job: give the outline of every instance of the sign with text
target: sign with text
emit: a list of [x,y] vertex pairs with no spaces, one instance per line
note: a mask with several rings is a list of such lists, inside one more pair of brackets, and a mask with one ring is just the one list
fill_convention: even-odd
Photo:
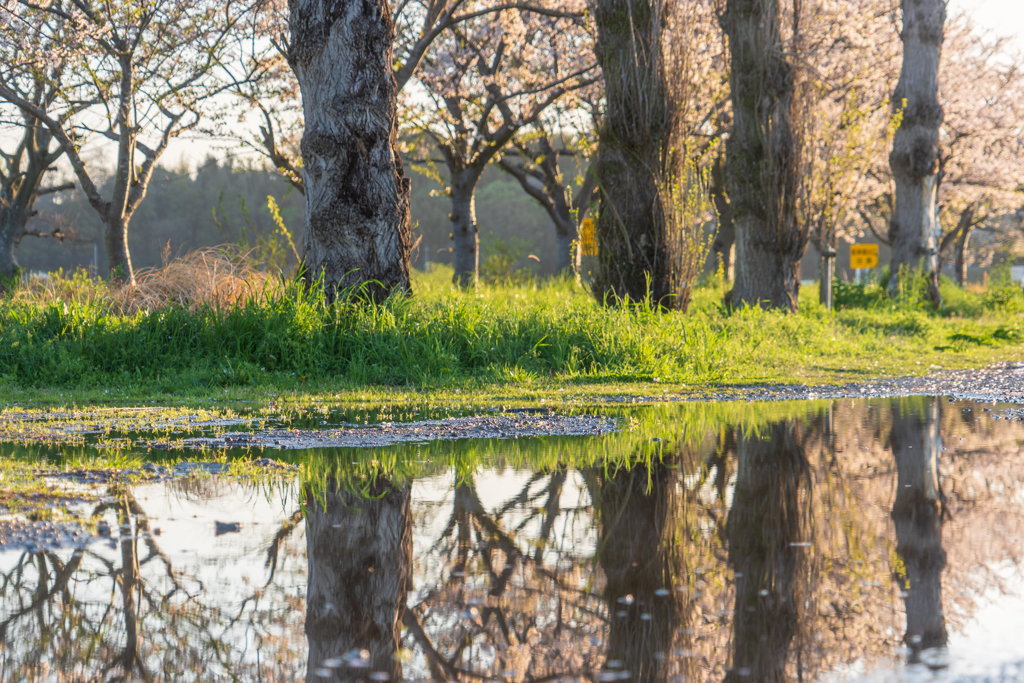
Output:
[[879,248],[878,244],[854,244],[850,246],[850,267],[854,269],[869,269],[877,267],[879,260],[878,256],[879,252]]
[[598,247],[595,222],[590,218],[585,218],[582,222],[580,228],[580,240],[582,256],[596,256],[598,253]]

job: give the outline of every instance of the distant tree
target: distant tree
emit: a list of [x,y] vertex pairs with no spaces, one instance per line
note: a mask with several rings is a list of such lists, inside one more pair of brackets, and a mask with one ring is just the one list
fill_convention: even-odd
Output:
[[[20,267],[15,254],[23,236],[52,237],[63,240],[65,235],[58,226],[48,233],[28,228],[29,221],[35,214],[34,206],[39,198],[52,193],[73,189],[73,183],[64,183],[43,187],[43,180],[54,169],[53,165],[63,153],[61,147],[52,145],[52,135],[36,118],[19,112],[17,116],[22,119],[21,126],[14,130],[9,150],[0,150],[0,290],[4,282],[19,275]],[[39,102],[46,99],[47,92],[38,86],[28,97],[30,101]]]
[[[135,281],[127,240],[130,220],[144,198],[156,164],[172,139],[193,129],[204,116],[214,115],[223,105],[214,99],[232,83],[252,77],[251,69],[260,69],[260,60],[253,59],[243,37],[252,32],[245,27],[255,0],[155,0],[146,3],[133,0],[100,4],[77,0],[58,0],[42,5],[22,0],[14,0],[7,21],[0,25],[0,49],[5,67],[0,73],[0,97],[43,125],[66,156],[88,201],[104,223],[106,247],[112,275],[128,283]],[[96,166],[83,154],[83,148],[98,142],[113,142],[117,149],[114,179],[109,196],[105,198],[98,187]],[[35,100],[18,84],[35,80],[45,92],[56,90],[44,99]],[[21,49],[26,43],[37,47],[30,51]]]
[[[64,238],[59,228],[47,233],[28,229],[37,199],[44,195],[73,188],[73,184],[65,183],[44,188],[44,180],[64,151],[54,143],[52,134],[36,117],[4,103],[5,107],[0,112],[0,124],[4,149],[0,149],[0,283],[17,275],[19,268],[15,253],[23,237],[28,235]],[[20,69],[19,64],[23,59],[36,60],[52,51],[56,45],[47,37],[29,32],[19,36],[0,28],[0,81],[24,99],[46,110],[60,94],[64,63],[54,56],[47,74],[41,75]]]
[[475,188],[488,164],[497,159],[515,136],[538,122],[545,111],[561,98],[595,82],[597,77],[588,35],[583,28],[583,4],[561,4],[541,13],[536,3],[531,10],[507,9],[497,13],[489,12],[463,22],[435,41],[425,58],[419,76],[434,106],[421,110],[417,124],[425,139],[436,145],[449,172],[449,184],[445,191],[452,201],[451,221],[455,271],[454,280],[461,286],[475,285],[478,271],[479,241],[474,198]]
[[[1020,187],[1024,186],[1024,148],[1017,125],[1024,116],[1024,66],[1005,40],[975,26],[963,13],[947,21],[940,65],[941,80],[937,98],[943,109],[943,121],[938,133],[936,184],[936,231],[940,231],[934,268],[941,270],[943,263],[953,260],[956,279],[963,284],[969,262],[988,263],[1004,241],[995,237],[1014,222],[1004,219],[1021,205]],[[883,16],[886,4],[877,0],[860,0],[865,4],[857,14],[866,26],[875,23],[869,39],[858,44],[856,53],[846,48],[838,54],[844,63],[865,65],[849,72],[857,75],[857,94],[862,103],[856,126],[832,127],[848,145],[856,138],[863,140],[852,148],[863,161],[850,179],[842,181],[847,189],[840,196],[845,209],[836,228],[838,235],[849,240],[869,233],[883,244],[891,245],[893,235],[883,225],[891,222],[894,214],[895,179],[887,157],[877,144],[892,137],[886,129],[901,120],[900,114],[879,116],[889,101],[886,92],[891,90],[900,70],[900,37]],[[989,230],[977,253],[971,252],[971,238],[977,228]],[[821,146],[817,157],[824,160],[828,155]],[[834,106],[826,96],[824,105]]]
[[529,139],[513,140],[512,145],[515,151],[501,155],[498,161],[499,167],[514,177],[526,193],[541,204],[553,222],[557,240],[556,272],[560,274],[570,273],[574,268],[578,268],[577,255],[578,251],[573,245],[578,244],[579,236],[577,227],[586,215],[596,191],[596,183],[590,163],[586,161],[579,178],[581,182],[574,192],[563,172],[561,161],[565,156],[578,153],[565,147],[563,143],[552,143],[551,135],[542,129]]

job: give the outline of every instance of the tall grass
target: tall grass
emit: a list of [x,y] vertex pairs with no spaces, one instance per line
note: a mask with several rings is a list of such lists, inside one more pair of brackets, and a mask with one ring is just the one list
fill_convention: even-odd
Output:
[[322,388],[371,384],[425,387],[538,386],[565,382],[711,384],[727,382],[816,381],[859,374],[914,374],[938,362],[947,367],[1020,356],[1021,318],[1014,312],[1017,300],[991,302],[981,297],[973,318],[947,318],[905,304],[875,305],[828,312],[812,300],[795,315],[754,309],[730,310],[720,305],[721,283],[710,282],[696,289],[689,314],[660,313],[643,306],[613,309],[597,306],[582,288],[567,280],[485,287],[470,293],[453,289],[444,267],[416,277],[415,296],[373,304],[347,296],[330,305],[319,292],[263,273],[233,252],[206,251],[140,275],[137,287],[125,288],[76,275],[38,284],[0,302],[0,382],[19,387],[141,387],[154,392],[205,391],[212,387],[259,386]]

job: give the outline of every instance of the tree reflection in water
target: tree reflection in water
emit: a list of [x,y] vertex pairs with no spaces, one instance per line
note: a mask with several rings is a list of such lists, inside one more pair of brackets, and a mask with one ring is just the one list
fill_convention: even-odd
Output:
[[596,509],[596,521],[599,531],[597,558],[605,580],[604,594],[609,622],[605,665],[599,680],[615,680],[620,677],[641,682],[679,680],[681,666],[693,660],[678,653],[691,645],[693,629],[689,627],[691,615],[686,565],[684,550],[683,529],[685,522],[684,504],[680,495],[681,481],[679,457],[673,454],[654,461],[621,468],[589,471],[588,483]]
[[[787,666],[793,639],[799,629],[802,575],[806,572],[805,549],[809,544],[809,465],[804,450],[805,425],[792,422],[775,422],[761,428],[757,434],[738,435],[736,483],[733,502],[726,525],[729,562],[734,572],[735,590],[732,666],[724,679],[729,682],[760,681],[771,683],[787,680]],[[801,663],[797,657],[798,678],[802,678]]]
[[943,500],[939,469],[939,454],[942,444],[939,421],[940,405],[938,398],[933,398],[923,410],[908,410],[906,406],[897,405],[893,412],[889,443],[897,469],[896,495],[891,514],[897,538],[897,552],[902,564],[894,569],[894,576],[903,590],[906,613],[906,629],[904,641],[910,650],[910,662],[919,662],[922,650],[946,646],[947,634],[942,605],[941,575],[946,565],[946,554],[942,546]]
[[[266,533],[251,529],[256,547],[208,548],[202,562],[228,567],[244,562],[257,569],[253,585],[230,585],[178,552],[165,552],[135,491],[117,488],[92,513],[107,520],[113,535],[85,549],[0,555],[0,680],[35,680],[56,669],[64,680],[319,681],[398,679],[524,683],[622,680],[680,682],[812,680],[877,661],[888,661],[902,641],[916,662],[970,617],[1000,561],[1020,564],[1024,517],[1018,498],[1024,487],[1024,427],[1014,423],[972,420],[959,404],[914,397],[904,400],[770,407],[687,431],[673,422],[673,406],[651,430],[586,442],[553,441],[556,448],[601,447],[614,457],[573,468],[559,451],[529,471],[508,469],[504,441],[493,458],[471,468],[459,464],[460,446],[437,446],[445,464],[419,480],[370,477],[306,489],[304,512],[292,514],[294,502],[274,509],[285,520]],[[176,482],[171,495],[196,501],[219,500],[243,509],[264,492],[251,485],[221,484],[211,478]]]
[[306,530],[308,570],[305,630],[308,641],[307,681],[352,681],[366,679],[368,671],[377,680],[402,680],[402,667],[398,653],[401,634],[400,624],[411,580],[412,533],[409,485],[397,486],[380,478],[366,491],[354,492],[329,480],[324,490],[307,494]]
[[294,612],[288,608],[289,595],[280,585],[235,591],[227,601],[218,592],[219,586],[208,585],[196,575],[180,570],[162,548],[146,513],[131,487],[116,485],[108,490],[108,500],[89,511],[93,520],[113,520],[111,538],[76,550],[8,553],[0,585],[0,681],[49,680],[48,673],[60,681],[219,681],[229,677],[238,680],[295,680],[299,673]]

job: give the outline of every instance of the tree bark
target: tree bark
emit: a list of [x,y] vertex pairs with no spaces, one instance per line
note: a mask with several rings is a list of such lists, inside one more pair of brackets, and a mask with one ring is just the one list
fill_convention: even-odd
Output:
[[716,253],[716,269],[721,267],[726,280],[731,282],[734,278],[733,267],[733,250],[735,242],[735,232],[732,209],[725,187],[726,180],[723,165],[723,157],[720,153],[716,158],[711,171],[712,185],[710,189],[710,194],[715,206],[718,217],[718,229],[711,249]]
[[889,229],[889,241],[892,247],[889,286],[891,292],[897,287],[901,267],[917,270],[930,277],[930,294],[935,304],[939,305],[937,261],[941,232],[936,209],[939,166],[939,129],[943,120],[943,111],[938,99],[938,75],[946,11],[945,0],[902,0],[903,32],[903,63],[893,99],[895,109],[902,112],[902,120],[895,134],[889,160],[895,186],[895,201]]
[[955,273],[958,285],[962,287],[966,284],[967,278],[967,274],[966,253],[970,236],[974,227],[973,221],[964,226],[959,235],[955,244]]
[[395,28],[388,3],[383,0],[289,0],[291,41],[288,58],[301,90],[305,127],[301,143],[306,208],[303,265],[307,284],[321,280],[330,297],[346,287],[364,285],[369,297],[380,301],[394,292],[408,292],[411,242],[410,211],[410,180],[405,177],[397,146],[397,88],[392,71]]
[[894,409],[889,444],[895,459],[897,471],[897,491],[891,515],[897,536],[897,551],[905,567],[905,576],[901,577],[907,620],[904,642],[910,650],[910,662],[918,662],[923,649],[945,646],[947,634],[943,615],[941,575],[946,563],[946,555],[942,546],[942,498],[938,467],[938,459],[942,444],[939,430],[940,398],[930,398],[923,410],[911,410],[899,403]]
[[[758,305],[763,307],[797,309],[800,281],[800,263],[808,242],[807,227],[799,220],[798,197],[801,181],[803,142],[803,121],[807,89],[799,70],[783,56],[794,51],[793,44],[782,45],[779,0],[728,0],[720,22],[728,37],[731,61],[730,82],[734,124],[726,145],[726,179],[735,225],[736,254],[734,287],[728,298],[735,305]],[[791,42],[799,48],[798,35]]]
[[[391,681],[402,681],[401,661],[396,657],[400,645],[401,623],[411,579],[412,525],[409,487],[395,488],[386,482],[376,484],[371,496],[365,497],[340,489],[336,482],[330,482],[322,495],[307,489],[307,553],[308,561],[306,633],[309,647],[306,680],[331,682],[365,680],[369,672],[384,672]],[[366,657],[345,656],[365,650]]]
[[600,194],[600,209],[597,222],[598,254],[593,290],[598,301],[614,304],[628,297],[631,302],[648,301],[654,305],[670,306],[675,293],[671,281],[672,261],[666,238],[666,222],[659,190],[663,164],[663,146],[671,136],[671,119],[667,99],[667,87],[660,53],[661,5],[650,0],[598,0],[593,13],[598,31],[597,56],[604,75],[606,103],[606,113],[600,130],[596,164],[597,183]]
[[128,244],[128,218],[117,215],[111,215],[104,223],[104,238],[108,259],[111,279],[126,283],[134,283],[134,274]]
[[792,641],[798,630],[798,584],[805,560],[802,547],[794,544],[807,541],[806,512],[807,464],[799,427],[786,422],[768,424],[759,434],[738,437],[737,479],[732,506],[726,524],[730,563],[735,573],[736,596],[733,623],[733,663],[725,678],[726,683],[746,681],[780,682],[786,680],[786,666]]
[[479,237],[475,211],[475,188],[480,175],[471,167],[452,174],[451,183],[451,197],[452,209],[451,213],[454,266],[453,282],[461,287],[475,287],[477,283],[479,264]]
[[24,231],[27,220],[25,213],[14,206],[10,207],[0,205],[0,292],[4,291],[4,283],[14,280],[20,273],[20,268],[15,253]]

